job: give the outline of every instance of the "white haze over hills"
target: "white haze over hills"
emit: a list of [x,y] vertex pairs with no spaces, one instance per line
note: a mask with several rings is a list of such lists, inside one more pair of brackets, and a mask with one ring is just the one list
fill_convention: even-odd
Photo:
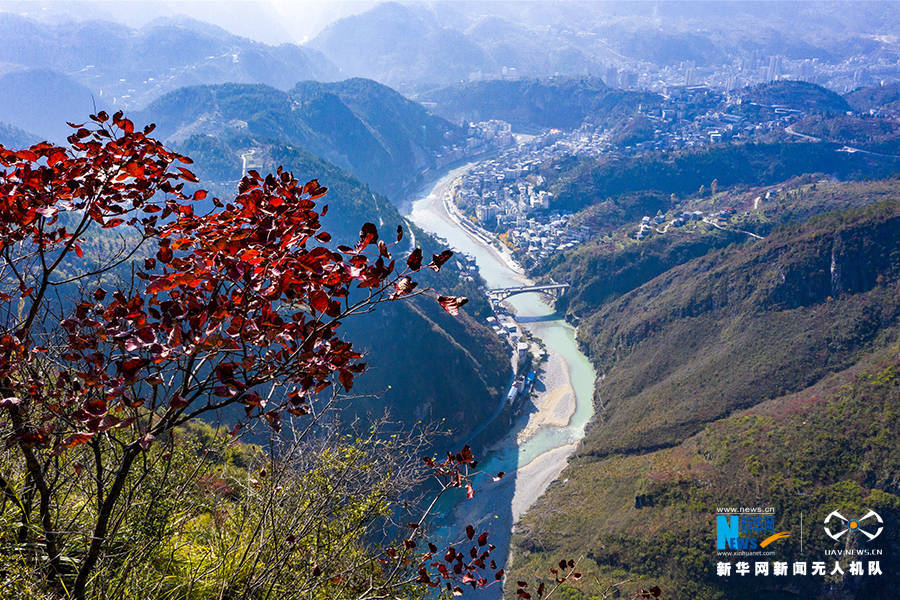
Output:
[[357,76],[374,79],[414,98],[427,98],[434,90],[481,80],[589,76],[614,88],[643,89],[664,93],[672,86],[703,85],[725,91],[782,78],[806,80],[841,92],[900,81],[900,13],[895,2],[729,2],[441,1],[377,2],[370,0],[309,0],[148,2],[144,1],[0,1],[0,120],[40,136],[59,136],[46,122],[86,114],[94,104],[104,108],[141,109],[163,94],[187,85],[256,82],[286,91],[302,80],[333,81]]
[[786,75],[844,89],[896,79],[900,54],[900,18],[896,2],[693,2],[671,1],[643,2],[461,2],[389,2],[329,24],[309,45],[323,52],[348,75],[370,77],[409,93],[419,93],[433,87],[481,79],[543,77],[552,75],[601,77],[614,87],[656,88],[677,84],[705,84],[723,88],[736,87]]
[[53,22],[101,20],[118,22],[134,28],[139,28],[157,19],[183,16],[213,24],[233,34],[269,44],[301,43],[314,36],[328,24],[343,17],[367,10],[378,3],[372,0],[190,0],[183,1],[107,0],[66,2],[58,0],[2,0],[0,4],[0,12],[12,12],[35,19]]

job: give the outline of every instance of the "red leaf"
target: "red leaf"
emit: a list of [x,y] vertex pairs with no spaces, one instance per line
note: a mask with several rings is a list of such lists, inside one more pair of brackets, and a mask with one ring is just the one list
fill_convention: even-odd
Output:
[[473,526],[471,525],[467,525],[466,528],[466,534],[469,540],[473,539],[475,534],[475,530]]
[[344,388],[349,391],[352,388],[354,376],[349,371],[345,369],[341,369],[339,372],[339,379]]
[[195,183],[199,181],[197,177],[192,172],[185,168],[180,166],[176,166],[177,170],[182,174],[182,178],[190,182]]
[[366,247],[371,243],[377,242],[378,238],[377,228],[373,223],[367,222],[361,227],[359,247],[361,249]]
[[314,290],[309,295],[310,306],[315,310],[319,312],[323,312],[329,307],[329,298],[327,294],[320,290]]
[[442,308],[450,314],[455,316],[459,314],[459,308],[468,302],[467,297],[438,296],[438,301]]
[[62,443],[62,448],[68,448],[85,443],[91,439],[94,434],[90,433],[79,433],[68,436]]
[[416,247],[413,251],[408,257],[407,262],[408,267],[414,271],[418,271],[421,267],[422,261],[422,252],[421,248]]
[[265,413],[265,417],[269,425],[274,431],[279,432],[281,429],[281,413],[274,411],[270,411]]
[[142,178],[145,174],[145,170],[143,166],[139,163],[131,162],[126,165],[126,170],[128,174],[135,178]]
[[433,255],[432,262],[427,266],[437,272],[438,272],[443,265],[453,256],[453,252],[449,250],[445,250],[438,255]]

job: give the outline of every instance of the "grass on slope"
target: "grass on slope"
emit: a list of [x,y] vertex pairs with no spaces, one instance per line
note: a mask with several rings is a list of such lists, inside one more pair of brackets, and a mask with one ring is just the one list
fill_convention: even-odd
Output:
[[598,419],[579,452],[597,455],[654,448],[674,444],[699,430],[702,424],[774,396],[802,389],[826,374],[846,367],[871,346],[881,330],[894,324],[900,314],[900,204],[890,203],[864,210],[820,217],[802,226],[785,229],[756,244],[718,251],[674,268],[607,305],[583,320],[578,336],[602,377],[597,383]]
[[[560,557],[584,557],[578,568],[586,575],[561,598],[598,598],[609,585],[628,580],[624,590],[655,584],[662,586],[666,597],[692,600],[823,597],[827,585],[837,597],[852,592],[858,598],[889,597],[890,577],[856,577],[720,578],[715,575],[715,556],[715,511],[718,506],[775,506],[776,531],[789,530],[793,536],[770,547],[777,555],[763,560],[800,561],[830,560],[823,552],[843,546],[826,537],[820,525],[829,512],[838,507],[846,514],[862,514],[870,508],[879,512],[887,524],[896,524],[900,511],[900,494],[896,479],[900,469],[900,430],[895,426],[900,415],[900,346],[893,340],[848,369],[799,392],[776,398],[712,423],[677,446],[640,455],[618,455],[601,458],[578,456],[520,523],[513,541],[515,557],[509,580],[530,579]],[[897,561],[891,554],[900,534],[888,525],[875,546],[887,548],[880,564],[886,574],[896,573]],[[800,511],[804,514],[803,549],[800,553]],[[648,505],[636,508],[637,495]]]

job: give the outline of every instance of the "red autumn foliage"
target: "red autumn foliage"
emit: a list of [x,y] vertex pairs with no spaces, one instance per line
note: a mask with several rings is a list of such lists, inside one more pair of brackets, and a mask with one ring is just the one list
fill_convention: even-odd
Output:
[[[421,267],[421,250],[416,248],[399,269],[373,223],[364,223],[356,246],[325,247],[332,237],[320,227],[318,201],[328,191],[314,179],[305,183],[283,169],[264,177],[252,170],[239,184],[237,196],[228,202],[213,199],[213,211],[200,215],[197,208],[208,192],[185,190],[198,179],[185,165],[192,163],[151,136],[153,125],[138,129],[119,112],[112,116],[100,111],[89,125],[75,125],[67,148],[44,142],[18,152],[0,146],[0,265],[0,431],[7,445],[20,452],[42,500],[41,511],[52,502],[51,482],[44,474],[48,458],[93,440],[103,432],[114,430],[121,447],[109,469],[115,474],[103,499],[87,556],[79,567],[72,594],[83,598],[85,583],[104,545],[109,519],[135,458],[177,426],[199,416],[235,405],[279,430],[284,412],[302,418],[318,395],[337,387],[349,390],[365,365],[351,343],[337,335],[342,320],[384,302],[426,293],[408,275]],[[52,572],[61,572],[54,532],[48,525],[41,533]],[[122,248],[105,254],[96,232],[103,229],[103,240],[115,240]],[[465,299],[441,299],[441,305],[454,314]],[[450,257],[447,252],[435,257],[435,268]]]

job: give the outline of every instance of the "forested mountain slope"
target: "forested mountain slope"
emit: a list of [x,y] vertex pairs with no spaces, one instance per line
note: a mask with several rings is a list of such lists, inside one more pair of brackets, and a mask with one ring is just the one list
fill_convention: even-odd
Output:
[[[766,239],[716,248],[721,242],[657,244],[651,256],[592,257],[601,270],[581,266],[572,283],[593,282],[595,293],[576,297],[582,318],[577,336],[598,372],[595,400],[597,415],[574,458],[559,479],[521,521],[514,543],[513,578],[526,579],[555,556],[585,556],[579,568],[588,574],[577,586],[588,598],[627,578],[661,585],[669,598],[756,598],[769,582],[726,582],[715,576],[715,506],[775,505],[780,529],[796,531],[801,509],[810,523],[820,522],[835,504],[861,510],[869,506],[895,519],[900,509],[900,493],[891,474],[896,472],[898,365],[897,333],[900,314],[900,204],[895,185],[893,198],[868,207],[829,213],[774,230]],[[808,526],[804,557],[795,538],[779,548],[779,559],[822,560],[822,550],[833,546],[817,527]],[[867,598],[885,589],[888,579],[846,580],[833,589],[841,598]],[[826,584],[821,578],[796,579],[797,597],[820,597]],[[592,275],[606,272],[612,281],[604,285]],[[882,543],[897,548],[894,533]]]
[[[178,142],[195,135],[211,135],[229,140],[247,138],[245,147],[233,149],[244,153],[267,143],[291,144],[302,148],[348,171],[380,192],[394,197],[400,189],[416,180],[419,171],[434,165],[436,155],[454,143],[462,134],[459,129],[387,87],[370,80],[355,79],[331,84],[300,82],[289,93],[262,85],[229,84],[181,88],[159,98],[135,118],[157,123],[159,136]],[[241,172],[238,168],[230,178],[237,178]]]

